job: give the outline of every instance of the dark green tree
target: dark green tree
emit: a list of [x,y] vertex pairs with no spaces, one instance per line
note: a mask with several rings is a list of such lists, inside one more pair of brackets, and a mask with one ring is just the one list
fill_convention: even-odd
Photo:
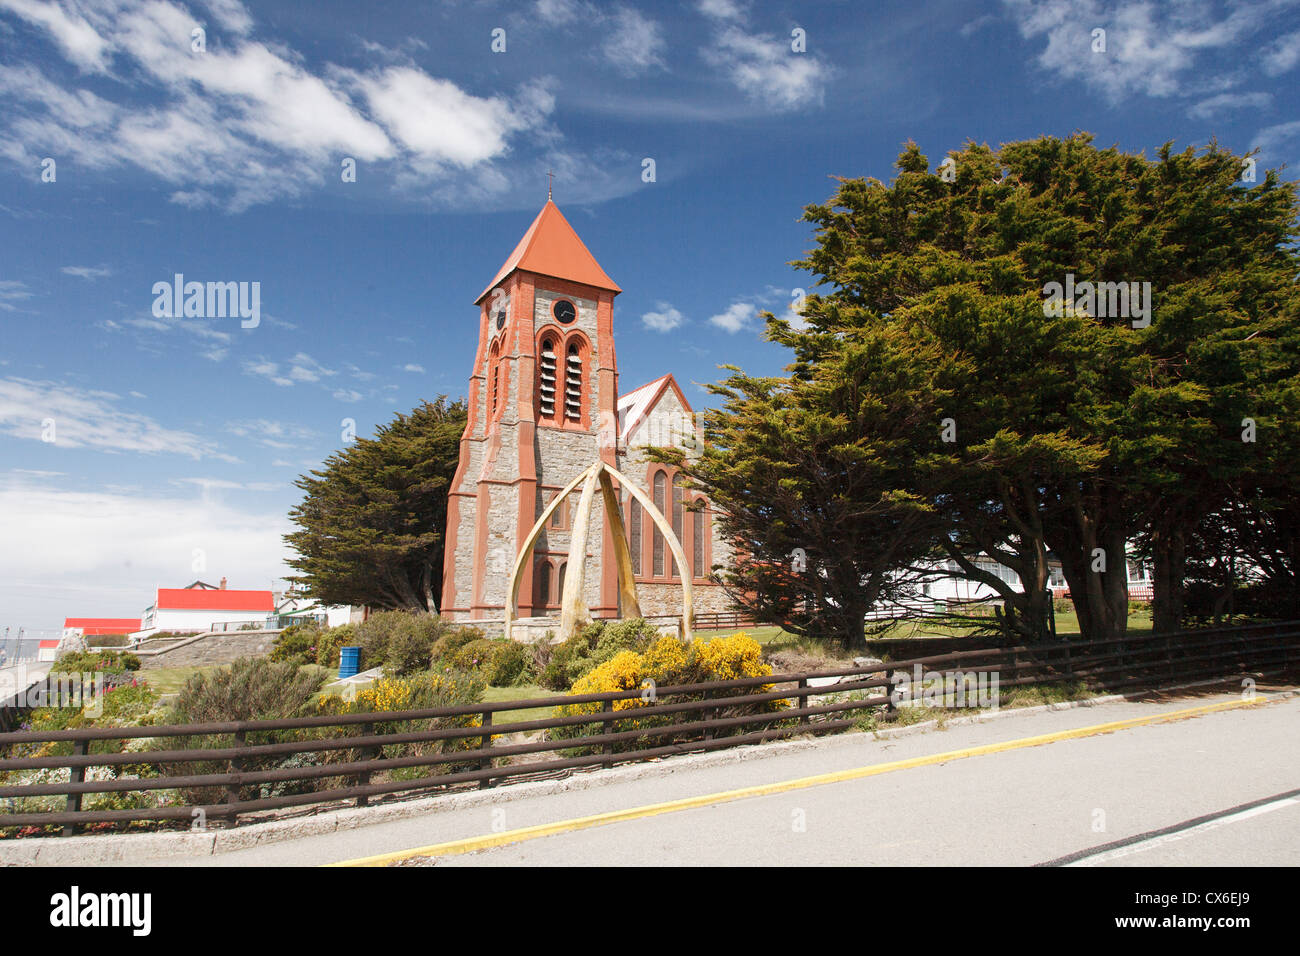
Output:
[[[706,446],[698,460],[688,461],[680,449],[655,449],[654,455],[681,465],[695,487],[708,493],[735,554],[733,566],[719,574],[737,604],[796,633],[835,640],[852,651],[864,648],[864,616],[877,603],[907,600],[919,575],[910,569],[934,547],[938,525],[930,505],[908,488],[917,485],[917,453],[930,429],[943,391],[931,375],[938,357],[919,362],[911,352],[920,347],[892,329],[865,329],[843,335],[819,362],[796,370],[794,378],[753,378],[736,371],[722,384],[710,388],[725,401],[723,409],[705,414]],[[769,328],[778,337],[789,331],[783,321],[771,318]]]
[[[1162,149],[1157,160],[1094,147],[1088,134],[1004,144],[998,151],[974,144],[952,153],[948,171],[934,171],[913,144],[899,157],[895,181],[843,180],[829,203],[807,207],[805,218],[817,226],[818,245],[799,263],[831,289],[808,300],[809,329],[784,336],[801,366],[825,361],[840,338],[868,327],[897,327],[940,348],[949,396],[941,412],[955,424],[956,440],[934,445],[934,468],[926,485],[913,488],[948,518],[950,530],[942,545],[965,572],[1003,593],[1011,618],[1037,622],[1049,546],[1060,557],[1085,637],[1121,635],[1127,621],[1126,546],[1140,531],[1152,527],[1161,623],[1173,625],[1182,581],[1176,542],[1255,468],[1239,437],[1243,414],[1274,422],[1294,366],[1264,360],[1284,335],[1296,294],[1295,193],[1270,172],[1253,188],[1239,183],[1244,160],[1212,144],[1200,154]],[[1018,599],[965,559],[980,552],[1015,570],[1025,585]],[[1077,280],[1076,295],[1049,310],[1043,295]]]
[[373,438],[358,438],[353,445],[327,458],[322,469],[299,478],[295,485],[305,493],[304,501],[290,512],[290,518],[300,528],[284,537],[298,555],[288,562],[300,575],[289,579],[322,604],[353,604],[385,609],[416,609],[436,613],[440,602],[448,489],[458,464],[460,440],[467,420],[463,402],[448,403],[444,395],[378,428]]

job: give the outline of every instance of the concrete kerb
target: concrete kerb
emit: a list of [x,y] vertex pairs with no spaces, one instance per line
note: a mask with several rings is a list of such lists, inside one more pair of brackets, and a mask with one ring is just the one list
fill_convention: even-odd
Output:
[[[0,840],[0,866],[51,866],[128,864],[137,861],[206,856],[435,813],[482,807],[511,800],[581,790],[698,768],[705,768],[821,748],[851,746],[866,738],[889,739],[937,730],[941,722],[933,720],[902,727],[774,742],[661,759],[574,774],[563,778],[523,781],[491,789],[437,795],[368,807],[350,807],[297,818],[254,823],[227,830],[183,831],[89,836]],[[944,727],[967,725],[1000,718],[1124,702],[1151,692],[1190,689],[1224,683],[1220,679],[1165,686],[1127,694],[1113,694],[1073,701],[983,712],[942,722]],[[1267,700],[1284,700],[1300,694],[1298,689],[1259,695]]]

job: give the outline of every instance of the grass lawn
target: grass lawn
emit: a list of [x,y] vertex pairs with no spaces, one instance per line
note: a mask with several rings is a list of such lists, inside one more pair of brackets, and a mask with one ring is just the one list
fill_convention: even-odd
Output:
[[[503,687],[489,686],[482,697],[484,702],[499,702],[558,696],[555,692],[534,684]],[[499,723],[511,723],[538,719],[552,715],[553,709],[549,707],[535,707],[495,714],[493,720]]]
[[144,681],[152,688],[164,695],[175,695],[188,679],[196,673],[205,673],[217,670],[222,665],[210,665],[199,667],[192,666],[188,667],[162,668],[136,671],[136,677]]
[[[717,636],[727,636],[741,632],[746,633],[761,645],[774,649],[785,646],[812,652],[826,645],[822,642],[800,637],[785,631],[775,625],[695,631],[697,638],[707,640]],[[881,633],[873,635],[873,639],[906,639],[916,637],[959,637],[969,633],[968,629],[941,624],[936,621],[919,620],[915,621],[903,620]],[[1077,616],[1074,610],[1055,612],[1056,635],[1062,639],[1079,636],[1080,631]],[[1127,633],[1137,636],[1149,634],[1152,628],[1150,609],[1143,609],[1129,615]]]

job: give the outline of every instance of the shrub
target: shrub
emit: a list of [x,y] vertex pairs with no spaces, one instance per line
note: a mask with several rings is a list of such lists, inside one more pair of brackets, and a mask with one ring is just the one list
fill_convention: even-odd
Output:
[[483,639],[487,637],[481,629],[471,626],[463,626],[449,630],[436,640],[431,650],[431,661],[448,660],[454,658],[463,647],[474,641]]
[[[358,692],[351,701],[339,695],[326,695],[317,702],[317,713],[332,715],[412,710],[473,704],[481,701],[486,684],[482,674],[459,671],[447,671],[440,673],[423,673],[397,678],[384,677]],[[320,756],[322,762],[345,762],[369,757],[374,759],[422,756],[429,754],[449,754],[479,747],[480,740],[476,737],[409,742],[380,746],[378,754],[354,750],[325,751]],[[457,727],[476,727],[481,725],[481,715],[471,713],[457,716],[408,720],[378,721],[371,728],[375,735],[400,734]],[[383,771],[376,779],[415,779],[470,768],[475,765],[444,763]],[[353,725],[342,732],[347,736],[359,736],[363,731],[362,725]]]
[[[707,681],[769,676],[772,668],[762,660],[762,648],[744,632],[733,635],[688,645],[672,635],[660,635],[641,653],[629,650],[620,651],[574,682],[570,693],[574,695],[617,692],[644,689],[651,680],[656,688]],[[697,715],[678,713],[640,718],[630,715],[625,719],[611,722],[612,732],[646,729],[700,719]],[[784,701],[729,704],[718,708],[714,716],[725,717],[778,712],[784,707]],[[603,733],[603,724],[594,723],[552,730],[552,734],[558,738],[591,736]],[[555,714],[562,716],[598,713],[604,706],[598,702],[558,706]],[[653,704],[648,694],[613,702],[614,712],[635,711]],[[674,702],[705,699],[703,694],[674,694]],[[648,734],[632,743],[615,745],[615,749],[634,749],[652,735]],[[720,735],[749,732],[753,726],[717,731]],[[750,689],[748,693],[762,693],[772,689],[770,684],[762,684]],[[672,735],[673,740],[693,739],[699,734]],[[737,688],[726,696],[741,696],[746,690]],[[656,740],[668,742],[660,735]]]
[[642,652],[659,637],[657,627],[640,618],[617,621],[594,620],[578,634],[552,649],[546,662],[539,672],[539,682],[550,689],[562,691],[569,689],[577,679],[626,650]]
[[274,643],[269,659],[274,662],[285,662],[300,665],[315,662],[318,644],[323,632],[313,623],[293,624],[281,631]]
[[121,647],[129,646],[130,640],[129,636],[125,634],[104,634],[102,635],[94,635],[85,639],[86,644],[90,647],[98,648]]
[[494,642],[495,648],[491,661],[491,667],[487,681],[494,686],[505,687],[529,682],[532,676],[530,651],[526,646],[516,641],[503,639]]
[[243,658],[215,671],[195,673],[181,688],[169,719],[178,724],[218,721],[273,719],[298,716],[310,699],[324,684],[324,674],[302,669],[290,662],[276,662],[263,658]]
[[386,611],[376,613],[356,627],[357,643],[362,647],[361,656],[363,670],[383,665],[387,677],[402,676],[429,668],[433,647],[440,637],[455,627],[445,619],[422,612]]
[[315,663],[323,667],[336,668],[340,665],[341,648],[345,646],[355,646],[357,642],[356,626],[350,623],[327,629],[322,632],[317,641],[316,648]]
[[56,660],[53,669],[60,672],[103,672],[107,674],[119,674],[139,670],[141,663],[137,656],[128,652],[107,650],[101,651],[88,650],[65,654]]
[[[531,656],[527,647],[521,643],[502,638],[490,639],[481,637],[462,644],[450,657],[442,658],[448,665],[461,670],[481,670],[490,686],[512,686],[531,677]],[[439,659],[435,656],[434,663],[435,668]]]
[[695,660],[698,672],[698,679],[702,681],[729,680],[771,675],[771,667],[763,661],[761,646],[742,631],[732,635],[716,637],[695,646]]
[[[216,671],[194,674],[181,689],[167,720],[177,724],[241,720],[282,719],[301,715],[325,680],[320,672],[304,669],[290,661],[275,662],[264,658],[244,658]],[[322,780],[306,780],[277,785],[253,784],[240,787],[240,800],[293,792],[308,792],[322,786]],[[169,738],[158,745],[165,749],[216,749],[233,746],[232,735],[211,734],[202,736]],[[243,769],[252,772],[302,765],[302,754],[244,757]],[[247,745],[287,742],[310,738],[312,730],[252,731],[244,736]],[[198,760],[170,765],[174,774],[182,776],[228,772],[229,762],[224,760],[206,761]],[[194,787],[181,790],[190,803],[203,805],[225,801],[225,787]]]

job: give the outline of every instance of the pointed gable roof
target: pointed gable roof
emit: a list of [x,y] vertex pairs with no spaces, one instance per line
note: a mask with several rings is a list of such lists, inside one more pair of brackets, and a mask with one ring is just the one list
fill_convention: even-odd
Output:
[[474,302],[479,303],[502,281],[515,270],[522,270],[612,291],[617,294],[622,291],[604,271],[554,203],[549,198],[514,250],[493,279]]
[[648,417],[658,403],[661,396],[671,388],[675,393],[679,402],[688,414],[692,414],[693,410],[672,374],[668,373],[617,398],[617,417],[620,441],[627,442],[638,425]]

